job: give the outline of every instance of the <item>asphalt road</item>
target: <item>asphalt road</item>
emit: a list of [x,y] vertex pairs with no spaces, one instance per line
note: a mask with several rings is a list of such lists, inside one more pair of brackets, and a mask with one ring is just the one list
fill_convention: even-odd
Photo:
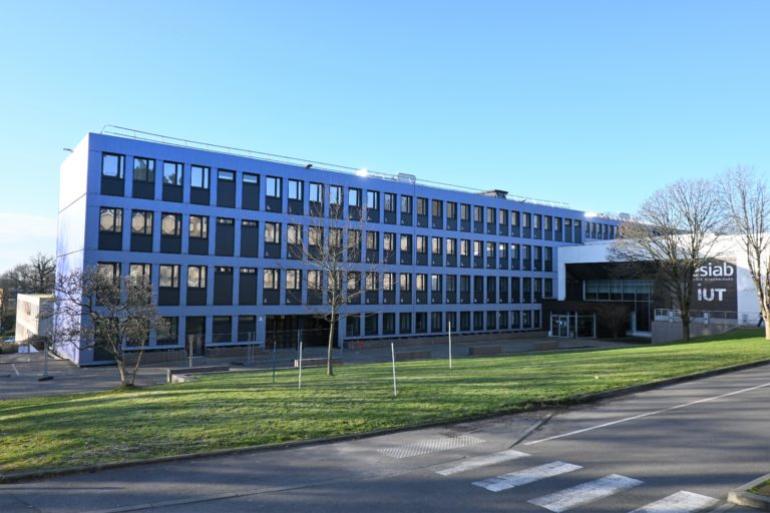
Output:
[[541,423],[548,411],[331,444],[126,468],[0,487],[0,511],[5,512],[111,512],[146,511],[170,513],[195,512],[420,512],[587,512],[684,513],[692,511],[746,511],[724,505],[728,490],[770,471],[770,366],[766,366],[668,387],[558,413],[517,445],[511,446],[532,426]]

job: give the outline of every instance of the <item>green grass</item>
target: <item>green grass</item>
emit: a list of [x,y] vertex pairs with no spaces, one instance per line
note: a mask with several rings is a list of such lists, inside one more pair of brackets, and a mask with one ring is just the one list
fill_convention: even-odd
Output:
[[770,497],[770,480],[768,480],[750,489],[749,492],[766,497]]
[[305,369],[302,391],[296,389],[296,371],[279,371],[277,384],[272,385],[270,373],[248,372],[206,376],[192,383],[99,393],[5,401],[0,402],[0,469],[2,473],[135,460],[154,457],[356,433],[436,421],[448,421],[469,416],[513,411],[566,402],[579,396],[687,374],[770,358],[770,345],[753,330],[713,339],[682,344],[485,358],[456,359],[451,373],[445,360],[403,362],[397,365],[399,397],[392,398],[391,368],[388,364],[349,365],[337,367],[337,375],[328,379],[321,369]]

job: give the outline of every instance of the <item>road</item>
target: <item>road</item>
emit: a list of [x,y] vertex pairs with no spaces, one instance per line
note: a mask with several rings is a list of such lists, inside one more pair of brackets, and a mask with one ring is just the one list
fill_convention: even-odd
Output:
[[521,513],[584,512],[686,513],[692,511],[746,511],[723,503],[729,490],[770,471],[770,365],[667,387],[557,413],[520,443],[513,445],[528,429],[548,419],[548,411],[336,443],[110,470],[0,487],[0,511],[5,512],[191,512],[332,512],[336,513],[505,511]]

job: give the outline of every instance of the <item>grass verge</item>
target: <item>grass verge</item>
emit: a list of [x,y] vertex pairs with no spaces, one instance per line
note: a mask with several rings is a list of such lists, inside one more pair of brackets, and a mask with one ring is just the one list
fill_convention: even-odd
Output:
[[414,361],[397,364],[399,396],[392,398],[391,367],[387,364],[346,365],[337,368],[337,375],[328,379],[321,369],[304,369],[302,390],[297,389],[297,371],[280,371],[274,385],[269,373],[238,372],[208,376],[190,383],[97,393],[0,401],[0,473],[133,461],[157,457],[357,433],[520,410],[568,402],[577,397],[770,358],[770,344],[752,330],[689,343],[601,350],[561,352],[499,357],[456,359],[450,372],[445,360]]
[[770,480],[765,481],[765,482],[758,485],[752,488],[748,491],[755,494],[770,498]]

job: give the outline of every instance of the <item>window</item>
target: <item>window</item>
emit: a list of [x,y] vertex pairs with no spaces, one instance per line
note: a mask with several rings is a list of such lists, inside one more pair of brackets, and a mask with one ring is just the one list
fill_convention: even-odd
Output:
[[365,279],[365,288],[367,292],[377,292],[379,288],[379,283],[378,276],[379,276],[377,272],[366,272]]
[[396,195],[393,193],[384,193],[384,210],[387,212],[395,212],[396,208]]
[[482,241],[478,241],[477,240],[473,241],[473,256],[476,257],[481,257],[482,255]]
[[401,210],[402,214],[412,214],[412,197],[408,195],[401,195]]
[[336,185],[331,185],[329,188],[330,200],[330,204],[340,206],[342,205],[343,197],[343,187]]
[[322,286],[321,279],[322,272],[318,270],[307,270],[307,284],[308,290],[321,290]]
[[384,233],[383,246],[385,252],[395,252],[395,233],[387,232]]
[[189,219],[189,235],[191,238],[208,239],[208,217],[206,216],[191,215]]
[[179,317],[162,317],[163,324],[163,328],[159,330],[156,342],[159,345],[172,345],[178,343],[179,333]]
[[457,287],[457,276],[455,275],[447,275],[446,278],[446,290],[453,295],[456,291]]
[[379,232],[373,231],[367,231],[366,236],[366,249],[369,251],[379,251]]
[[281,198],[282,179],[278,177],[267,176],[266,179],[266,189],[265,193],[267,197],[277,198]]
[[382,332],[384,335],[395,334],[395,313],[383,313],[382,318],[382,325],[383,323]]
[[416,238],[416,250],[418,254],[426,254],[427,252],[427,236],[419,235]]
[[249,173],[244,173],[242,176],[242,180],[244,184],[258,185],[259,183],[259,176],[255,174]]
[[456,220],[457,218],[457,203],[455,202],[447,202],[447,218],[452,220]]
[[206,280],[207,268],[204,266],[188,266],[188,270],[187,283],[188,288],[196,288],[200,289],[206,287]]
[[388,292],[395,291],[395,273],[391,272],[385,272],[383,275],[383,290]]
[[309,187],[309,201],[319,203],[323,203],[323,184],[318,183],[314,182],[310,182]]
[[486,222],[489,224],[494,224],[495,222],[495,209],[493,208],[487,208],[486,211],[487,213],[487,217]]
[[507,210],[501,208],[498,212],[498,224],[503,225],[507,225]]
[[298,245],[302,244],[302,227],[297,224],[288,224],[287,229],[287,244]]
[[514,227],[518,227],[519,225],[519,213],[515,211],[511,211],[511,226]]
[[279,290],[279,285],[280,273],[278,269],[264,269],[263,274],[263,290]]
[[442,251],[442,239],[439,237],[432,237],[431,246],[432,244],[432,253],[435,255],[441,255]]
[[287,269],[286,272],[286,290],[290,290],[295,291],[301,290],[301,270],[297,269]]
[[264,237],[265,243],[280,244],[281,242],[281,227],[280,223],[270,222],[265,222],[265,228]]
[[441,284],[442,280],[441,279],[441,275],[437,274],[432,274],[431,277],[431,291],[434,292],[441,292]]
[[161,220],[161,232],[163,236],[177,237],[181,236],[181,214],[163,213]]
[[495,243],[493,242],[487,242],[486,245],[486,255],[489,259],[490,258],[495,256]]
[[431,215],[434,217],[441,217],[442,215],[442,201],[437,199],[433,199],[431,202]]
[[163,182],[165,185],[182,186],[183,182],[183,163],[171,162],[165,161],[163,167]]
[[379,192],[375,191],[367,190],[367,199],[366,208],[372,210],[379,210]]
[[159,287],[164,288],[178,288],[179,286],[180,265],[162,265],[159,266]]
[[209,187],[209,176],[210,168],[197,165],[191,165],[191,187],[195,188],[208,189]]
[[406,234],[402,234],[400,238],[400,250],[403,252],[410,252],[411,250],[411,236]]
[[466,204],[461,204],[461,221],[466,222],[470,220],[470,205]]
[[132,234],[145,235],[152,235],[153,231],[153,212],[149,211],[136,210],[132,212],[131,229]]
[[218,172],[218,179],[222,181],[225,181],[234,182],[235,178],[235,173],[234,171],[226,170],[221,170],[221,168]]
[[427,274],[422,273],[418,273],[416,276],[416,288],[417,292],[425,292],[427,289]]
[[411,274],[407,273],[401,273],[399,277],[400,283],[400,291],[405,292],[411,291]]
[[102,157],[102,176],[121,179],[124,177],[124,156],[122,155],[108,153],[104,153]]
[[528,228],[530,225],[531,214],[527,213],[523,213],[521,221],[523,229],[524,228]]
[[483,207],[479,206],[474,206],[474,222],[479,223],[483,222]]
[[361,240],[361,231],[356,229],[349,229],[348,232],[348,248],[354,250],[360,250]]
[[342,228],[329,228],[329,246],[333,248],[342,248]]
[[155,179],[155,160],[141,157],[134,157],[133,180],[142,182],[153,183]]
[[100,210],[100,232],[121,233],[122,231],[122,218],[123,212],[120,208],[102,207]]
[[348,188],[348,205],[351,207],[361,207],[361,189],[355,188]]
[[453,256],[457,253],[456,252],[457,239],[447,238],[446,241],[446,254],[449,256]]
[[288,197],[290,200],[301,201],[303,200],[303,182],[299,180],[289,179],[288,182]]
[[461,241],[460,248],[460,253],[462,257],[466,257],[470,255],[470,241],[466,239],[462,239]]
[[360,289],[360,272],[355,271],[351,271],[347,273],[347,288],[348,292],[358,292]]
[[541,220],[541,215],[537,214],[536,213],[533,217],[532,222],[533,220],[533,228],[537,230],[538,229],[540,228]]
[[133,279],[139,281],[144,281],[148,284],[151,280],[151,271],[152,267],[151,264],[130,264],[129,269],[129,276]]
[[120,275],[121,271],[120,263],[114,262],[99,262],[97,265],[97,271],[99,275],[104,277],[110,280],[114,283],[118,283],[120,279]]
[[427,216],[428,214],[428,203],[427,198],[422,197],[418,197],[417,200],[417,215],[420,216]]
[[323,228],[318,226],[308,226],[308,246],[319,247],[323,245]]

